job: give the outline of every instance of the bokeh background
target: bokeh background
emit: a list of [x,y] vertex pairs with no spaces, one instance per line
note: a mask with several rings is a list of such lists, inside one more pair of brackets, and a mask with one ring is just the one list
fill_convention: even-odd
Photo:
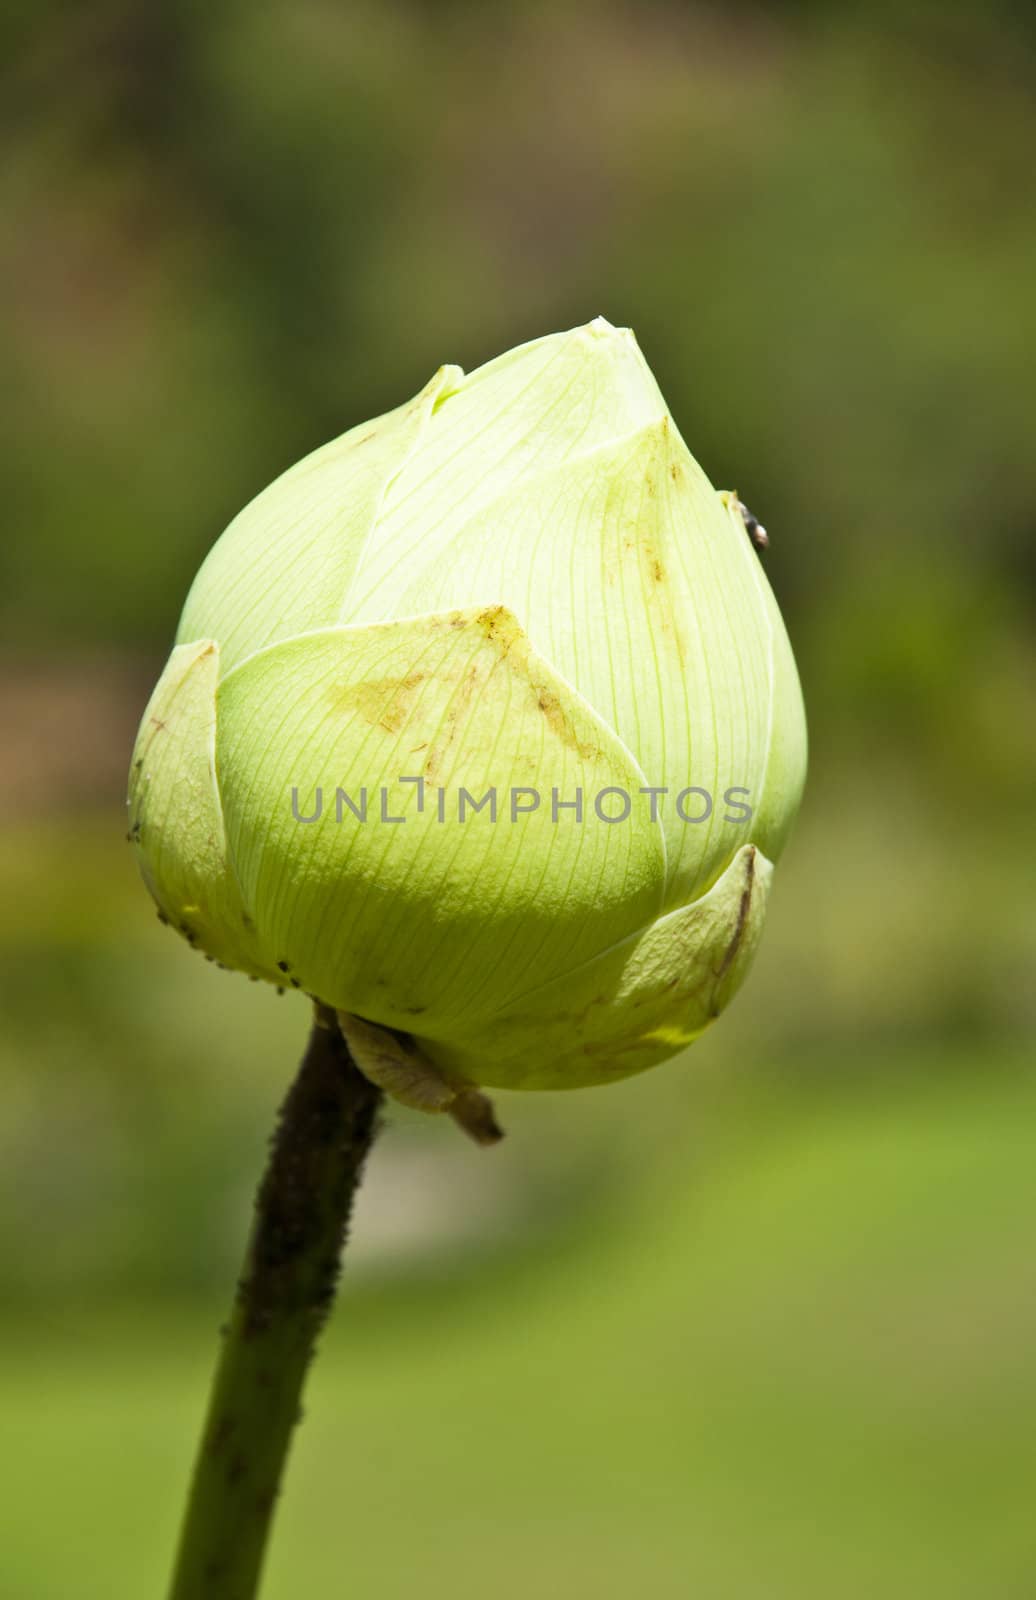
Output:
[[1034,354],[1036,350],[1036,28],[1023,4],[468,4],[97,2],[9,7],[2,24],[0,702],[0,1594],[21,1600],[136,1600],[162,1591],[215,1344],[268,1128],[306,1032],[305,1004],[214,971],[158,925],[123,841],[123,779],[133,732],[198,561],[238,506],[307,449],[411,394],[443,360],[472,366],[520,340],[602,315],[634,327],[691,446],[717,484],[738,488],[773,535],[766,563],[798,653],[811,721],[813,777],[754,975],[728,1018],[686,1058],[607,1092],[499,1099],[509,1140],[482,1153],[439,1124],[394,1112],[364,1188],[344,1297],[318,1363],[277,1529],[265,1595],[522,1600],[546,1596],[1016,1600],[1036,1593],[1036,1160],[1034,837],[1036,742]]

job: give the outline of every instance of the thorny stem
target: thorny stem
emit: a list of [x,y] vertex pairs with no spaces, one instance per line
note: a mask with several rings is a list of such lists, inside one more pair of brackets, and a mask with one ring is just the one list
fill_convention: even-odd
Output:
[[309,1365],[334,1297],[351,1208],[365,1159],[375,1136],[381,1092],[357,1070],[331,1010],[318,1005],[311,1036],[296,1078],[282,1106],[256,1203],[252,1234],[230,1321],[226,1329],[194,1472],[169,1600],[255,1600],[278,1491]]

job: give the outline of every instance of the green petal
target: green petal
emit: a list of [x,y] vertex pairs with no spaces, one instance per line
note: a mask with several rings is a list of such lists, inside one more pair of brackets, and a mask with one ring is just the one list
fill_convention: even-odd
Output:
[[421,1048],[440,1072],[484,1086],[517,1089],[563,1089],[607,1083],[644,1070],[674,1055],[697,1038],[726,1006],[745,977],[761,933],[772,868],[760,851],[750,845],[743,847],[709,893],[691,905],[671,913],[593,961],[518,999],[489,1025],[443,1044],[418,1037]]
[[399,575],[415,564],[453,564],[456,530],[491,506],[498,506],[513,493],[525,495],[528,480],[566,468],[578,456],[664,415],[665,403],[631,333],[599,319],[593,324],[523,345],[457,381],[437,403],[431,421],[388,490],[340,619],[344,622],[387,620],[402,613],[391,603]]
[[[774,708],[779,708],[781,731],[802,728],[801,698],[783,625],[741,520],[731,515],[679,438],[665,417],[520,481],[482,510],[451,526],[447,545],[415,543],[406,562],[389,565],[356,614],[365,621],[500,600],[515,612],[534,645],[616,731],[652,784],[670,791],[658,804],[668,852],[667,907],[684,904],[704,891],[750,836],[775,853],[782,839],[768,818],[784,824],[789,794],[804,771],[804,742],[773,736]],[[702,822],[688,821],[677,812],[676,796],[691,785],[707,791],[712,811]],[[723,797],[736,786],[754,809],[769,807],[759,828]],[[682,803],[686,817],[706,811],[706,798],[690,794]]]
[[[750,567],[760,591],[769,629],[770,692],[769,735],[764,772],[757,782],[757,796],[751,828],[752,836],[773,862],[777,861],[786,843],[800,805],[807,771],[808,737],[802,693],[794,657],[778,604],[755,553],[749,550]],[[736,536],[743,532],[743,520],[732,495],[721,494]]]
[[386,489],[424,430],[438,397],[461,375],[458,368],[444,367],[412,401],[388,414],[353,429],[297,463],[260,494],[235,518],[207,557],[191,588],[178,629],[178,643],[212,637],[220,639],[223,674],[254,652],[280,639],[338,622],[360,557],[380,514]]
[[[622,824],[601,823],[590,802],[606,786],[635,793],[644,778],[619,740],[531,647],[512,615],[499,606],[374,626],[319,631],[275,646],[244,663],[219,686],[218,773],[231,852],[259,925],[302,987],[337,1008],[379,1023],[446,1037],[463,1021],[490,1016],[509,999],[586,960],[649,921],[660,908],[665,869],[663,835],[641,806]],[[495,824],[487,810],[456,820],[460,785],[478,799],[495,787],[500,809]],[[510,787],[536,787],[544,798],[538,809],[510,821]],[[581,825],[570,811],[551,817],[551,786],[564,801],[583,788],[586,808]],[[344,802],[337,822],[334,797],[339,786],[359,807],[367,789],[368,819],[360,823]],[[292,789],[300,817],[315,814],[318,789],[326,809],[308,825],[292,815]],[[400,784],[402,776],[422,776],[428,787],[421,813],[417,784]],[[406,818],[398,824],[379,819],[383,785],[388,815]],[[438,791],[443,792],[446,821],[438,821]]]
[[191,941],[219,961],[277,981],[277,974],[266,962],[228,858],[220,800],[215,773],[216,696],[220,652],[213,642],[204,640],[175,648],[145,711],[134,750],[129,787],[130,835],[136,846],[145,882],[165,917]]
[[573,454],[662,414],[664,403],[631,333],[598,322],[521,346],[466,376],[454,365],[442,368],[416,398],[391,413],[357,427],[308,456],[257,496],[228,527],[203,564],[186,602],[177,637],[181,643],[208,636],[219,638],[224,674],[259,649],[300,633],[357,619],[365,594],[418,547],[428,556],[446,547],[459,513],[469,515],[531,471],[548,470]]

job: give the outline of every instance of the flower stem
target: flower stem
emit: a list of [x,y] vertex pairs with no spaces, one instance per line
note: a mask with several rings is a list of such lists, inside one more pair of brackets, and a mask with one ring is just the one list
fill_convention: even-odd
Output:
[[381,1092],[357,1070],[331,1010],[318,1005],[306,1053],[280,1112],[267,1168],[257,1195],[252,1232],[231,1318],[226,1328],[193,1477],[169,1600],[255,1600],[280,1481],[299,1410],[304,1379],[321,1329],[333,1303],[352,1202],[375,1133]]

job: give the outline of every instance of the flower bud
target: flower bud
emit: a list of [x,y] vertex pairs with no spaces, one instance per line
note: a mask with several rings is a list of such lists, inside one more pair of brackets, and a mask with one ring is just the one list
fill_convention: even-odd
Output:
[[521,346],[469,374],[444,366],[412,402],[325,445],[275,481],[233,521],[202,566],[185,605],[176,646],[143,718],[130,779],[131,826],[146,880],[163,916],[215,960],[277,984],[296,986],[343,1014],[403,1036],[449,1083],[522,1088],[572,1087],[614,1080],[670,1057],[705,1029],[740,985],[759,937],[771,873],[799,803],[807,753],[799,680],[781,619],[735,496],[715,492],[681,440],[631,333],[597,322]]

